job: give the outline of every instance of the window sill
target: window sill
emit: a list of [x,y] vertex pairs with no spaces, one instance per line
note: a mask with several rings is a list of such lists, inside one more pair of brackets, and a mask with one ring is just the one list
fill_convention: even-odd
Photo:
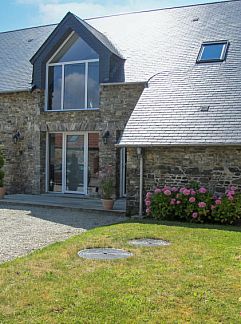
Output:
[[82,109],[71,109],[55,110],[46,110],[45,108],[44,112],[71,112],[75,111],[73,112],[80,111],[95,111],[100,109],[98,108],[84,108]]

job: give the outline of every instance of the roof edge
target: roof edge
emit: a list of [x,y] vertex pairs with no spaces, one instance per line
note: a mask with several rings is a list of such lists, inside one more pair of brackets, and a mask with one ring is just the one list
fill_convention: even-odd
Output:
[[[128,12],[119,13],[107,15],[93,17],[85,18],[81,19],[85,21],[86,21],[104,18],[119,16],[135,14],[142,13],[159,11],[168,10],[179,9],[191,7],[201,6],[218,4],[223,3],[228,3],[237,2],[241,1],[241,0],[228,0],[222,1],[218,0],[220,1],[214,1],[207,3],[199,3],[186,5],[180,6],[168,7],[153,9],[148,10],[144,10]],[[53,26],[57,26],[60,22],[59,20],[59,22],[43,25],[33,26],[22,28],[5,31],[1,31],[0,34],[14,32],[31,29],[44,27]]]
[[124,144],[118,143],[120,144],[115,144],[116,147],[138,148],[139,147],[143,148],[156,147],[186,147],[187,145],[193,147],[211,147],[218,146],[216,147],[226,146],[241,146],[241,142],[239,143],[228,143],[222,142],[224,143],[219,142],[221,143],[202,143],[198,144],[190,143],[176,144],[178,143],[172,144],[173,143],[167,144],[128,144]]

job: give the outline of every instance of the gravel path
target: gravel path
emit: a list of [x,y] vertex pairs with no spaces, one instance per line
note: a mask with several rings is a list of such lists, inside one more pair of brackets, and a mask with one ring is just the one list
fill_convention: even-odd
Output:
[[112,215],[106,215],[90,212],[71,211],[64,209],[46,208],[32,207],[26,206],[0,205],[0,263],[10,260],[14,258],[28,254],[32,251],[43,247],[55,242],[64,240],[69,237],[85,231],[94,227],[118,223],[125,220],[126,218]]

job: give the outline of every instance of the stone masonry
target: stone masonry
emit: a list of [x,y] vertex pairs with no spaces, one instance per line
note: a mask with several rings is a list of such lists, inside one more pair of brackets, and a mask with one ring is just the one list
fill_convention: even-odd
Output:
[[[30,192],[34,194],[39,193],[40,187],[40,180],[39,176],[40,170],[40,160],[39,131],[38,120],[40,113],[40,96],[38,91],[32,92],[34,93],[26,92],[12,93],[0,95],[0,141],[4,146],[4,152],[6,160],[5,167],[5,185],[8,193],[21,193]],[[19,131],[24,138],[15,145],[13,141],[13,136],[17,131]]]
[[[100,90],[100,109],[96,110],[67,111],[59,112],[44,112],[44,92],[40,91],[5,94],[0,94],[0,141],[4,144],[6,160],[6,164],[5,169],[6,173],[5,182],[7,189],[7,193],[29,193],[36,194],[45,191],[45,171],[46,133],[51,132],[80,131],[98,131],[100,134],[99,151],[100,159],[100,168],[106,165],[113,165],[115,179],[118,179],[118,150],[115,145],[141,94],[144,87],[143,83],[137,84],[101,85]],[[14,134],[18,129],[24,138],[15,145],[12,139]],[[107,129],[110,133],[110,137],[106,145],[103,144],[102,137]],[[118,182],[115,187],[118,188]],[[115,194],[118,195],[118,189]]]
[[[159,184],[162,185],[166,184],[172,186],[182,186],[194,181],[204,185],[214,192],[223,193],[228,186],[232,184],[241,188],[241,146],[191,147],[156,147],[145,148],[143,153],[144,159],[144,194]],[[128,180],[127,185],[128,194],[127,207],[128,214],[137,214],[139,205],[139,161],[135,148],[128,148],[127,175]]]

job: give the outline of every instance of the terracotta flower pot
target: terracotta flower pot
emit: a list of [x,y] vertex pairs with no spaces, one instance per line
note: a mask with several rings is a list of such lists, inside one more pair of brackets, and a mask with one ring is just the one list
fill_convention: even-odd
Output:
[[111,210],[113,209],[114,201],[113,199],[100,199],[102,200],[103,208],[106,210]]
[[0,199],[4,198],[5,193],[6,191],[5,187],[0,187]]

